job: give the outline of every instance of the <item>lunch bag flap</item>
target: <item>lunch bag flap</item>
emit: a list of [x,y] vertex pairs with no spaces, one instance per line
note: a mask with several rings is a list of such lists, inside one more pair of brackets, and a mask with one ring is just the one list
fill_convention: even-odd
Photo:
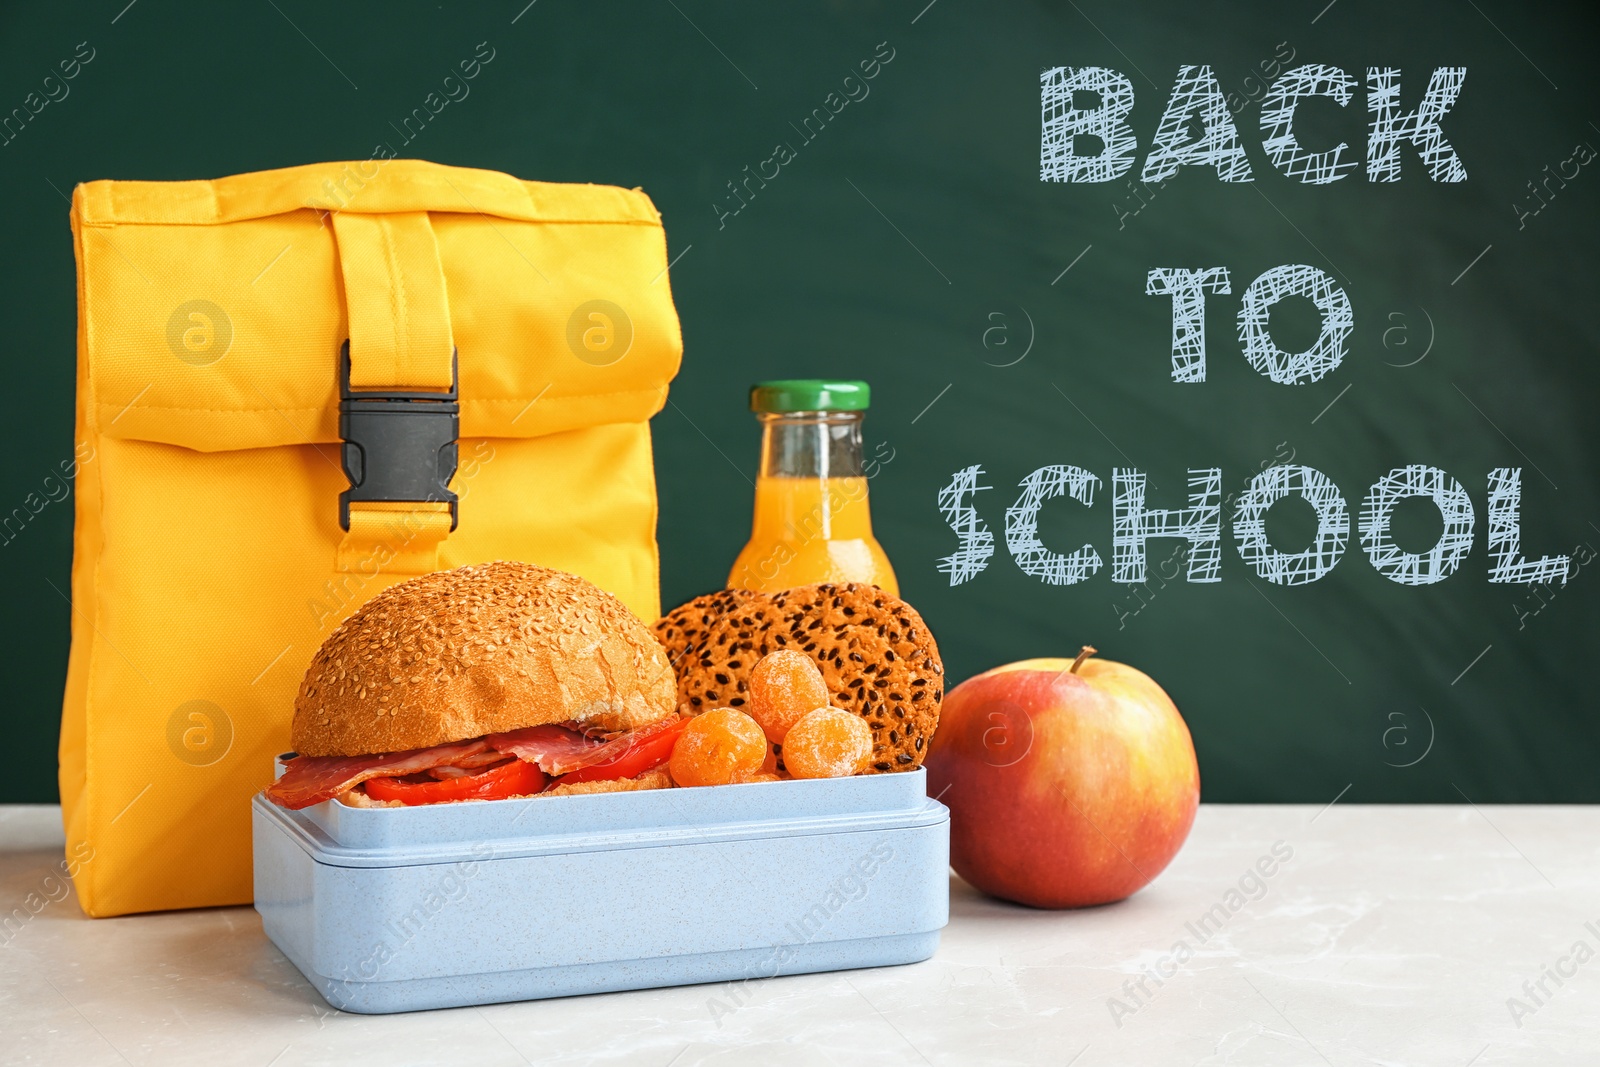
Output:
[[[611,187],[524,182],[499,174],[399,160],[309,166],[203,182],[93,182],[77,187],[72,215],[80,243],[83,325],[91,363],[87,414],[96,433],[213,451],[339,441],[337,353],[358,329],[378,346],[392,321],[398,342],[417,341],[397,370],[439,386],[440,356],[421,342],[446,327],[460,358],[461,430],[463,437],[530,437],[611,422],[643,422],[660,409],[683,348],[666,273],[666,246],[659,216],[644,193]],[[404,388],[386,363],[363,359],[359,343],[352,351],[360,388]],[[444,291],[425,283],[423,226],[431,231]]]

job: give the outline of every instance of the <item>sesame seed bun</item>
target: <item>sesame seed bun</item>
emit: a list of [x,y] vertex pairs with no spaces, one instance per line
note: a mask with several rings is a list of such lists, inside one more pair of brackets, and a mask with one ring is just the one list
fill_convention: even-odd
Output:
[[546,790],[540,796],[578,795],[674,788],[674,783],[666,767],[660,766],[646,771],[633,778],[623,779],[594,780],[568,784],[560,784]]
[[673,670],[651,630],[614,597],[576,575],[518,562],[494,562],[421,576],[382,591],[342,623],[315,654],[296,698],[291,737],[294,750],[308,756],[356,756],[430,747],[536,725],[574,721],[608,730],[631,729],[673,714],[677,697]]

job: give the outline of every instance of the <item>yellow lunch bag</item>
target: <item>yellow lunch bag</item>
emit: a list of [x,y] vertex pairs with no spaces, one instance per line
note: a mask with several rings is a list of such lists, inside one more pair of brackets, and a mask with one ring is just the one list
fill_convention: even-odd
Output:
[[77,469],[72,639],[59,754],[62,809],[79,902],[91,916],[251,901],[250,797],[270,782],[274,756],[287,748],[293,699],[309,658],[340,620],[382,589],[415,574],[497,559],[520,559],[580,574],[616,595],[647,622],[659,614],[656,500],[648,419],[662,407],[682,352],[660,216],[641,190],[519,181],[501,173],[374,158],[187,182],[96,181],[78,186],[71,205],[78,283]]

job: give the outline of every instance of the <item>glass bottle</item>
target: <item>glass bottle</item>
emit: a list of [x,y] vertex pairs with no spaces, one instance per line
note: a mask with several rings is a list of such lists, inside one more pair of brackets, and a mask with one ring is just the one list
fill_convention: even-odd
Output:
[[757,383],[750,391],[750,406],[762,425],[761,464],[756,486],[751,538],[730,570],[728,586],[768,592],[819,582],[874,584],[896,595],[899,587],[889,560],[872,533],[860,427],[871,396],[868,385],[860,381],[788,380]]

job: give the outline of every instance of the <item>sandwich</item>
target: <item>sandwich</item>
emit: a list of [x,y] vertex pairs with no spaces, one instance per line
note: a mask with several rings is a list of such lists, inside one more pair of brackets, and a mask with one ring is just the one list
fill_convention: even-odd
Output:
[[670,787],[666,763],[685,721],[678,716],[674,670],[649,628],[614,597],[576,575],[518,562],[494,562],[425,575],[388,588],[361,607],[329,636],[311,661],[296,697],[291,735],[294,752],[265,796],[283,808],[298,809],[333,799],[354,807],[395,807],[446,802]]

